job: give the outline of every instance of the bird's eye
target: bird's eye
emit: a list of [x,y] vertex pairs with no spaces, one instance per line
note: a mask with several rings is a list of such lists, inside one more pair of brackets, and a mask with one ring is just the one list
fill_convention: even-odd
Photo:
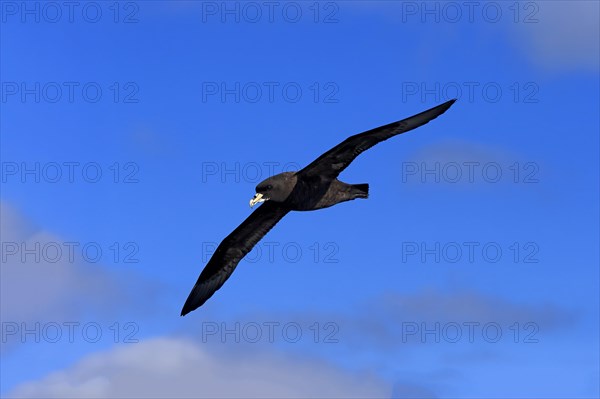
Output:
[[270,190],[274,187],[271,185],[267,185],[266,188],[268,190]]

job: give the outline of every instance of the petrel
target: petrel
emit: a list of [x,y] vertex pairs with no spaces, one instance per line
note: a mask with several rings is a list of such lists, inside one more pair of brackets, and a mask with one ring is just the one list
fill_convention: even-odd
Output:
[[250,207],[263,202],[247,219],[222,241],[200,275],[185,303],[181,312],[182,317],[204,304],[224,283],[231,275],[242,258],[290,211],[310,211],[329,207],[345,201],[368,197],[369,188],[368,184],[347,184],[337,179],[338,175],[360,154],[371,147],[396,135],[412,130],[429,122],[445,112],[457,99],[453,99],[433,108],[403,120],[391,123],[350,137],[323,154],[299,172],[284,172],[268,178],[256,186],[256,193],[250,201]]

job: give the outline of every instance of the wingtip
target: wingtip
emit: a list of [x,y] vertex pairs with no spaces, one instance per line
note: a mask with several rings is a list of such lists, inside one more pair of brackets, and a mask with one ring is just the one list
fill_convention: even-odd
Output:
[[196,309],[189,306],[189,304],[187,300],[183,307],[181,311],[181,312],[180,316],[182,317],[188,314],[193,310]]
[[180,316],[182,317],[188,314],[192,311],[196,309],[197,307],[194,308],[188,305],[187,301],[186,303],[182,309],[181,312]]
[[182,308],[180,316],[184,316],[188,314],[202,306],[210,296],[204,298],[200,300],[199,298],[203,298],[198,296],[197,288],[196,285],[190,293],[187,299]]
[[449,107],[454,104],[457,100],[457,98],[453,98],[455,99],[452,99],[442,104],[443,105],[447,105],[445,106]]
[[439,110],[438,112],[441,114],[447,111],[457,100],[456,98],[449,100],[433,108],[432,110]]

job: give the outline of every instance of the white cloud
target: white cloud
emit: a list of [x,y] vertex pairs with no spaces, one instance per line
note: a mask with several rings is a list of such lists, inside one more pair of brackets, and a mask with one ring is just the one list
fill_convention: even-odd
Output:
[[52,398],[83,397],[105,398],[150,397],[220,397],[237,398],[292,397],[296,398],[319,397],[389,397],[392,388],[377,378],[368,375],[345,372],[318,361],[261,353],[216,354],[207,352],[201,345],[191,340],[179,338],[157,338],[126,346],[116,347],[108,351],[88,356],[69,369],[53,373],[40,380],[22,384],[7,395],[14,398],[48,397]]
[[[402,163],[399,171],[400,179],[407,189],[439,189],[440,186],[449,189],[469,191],[494,190],[494,192],[504,194],[511,188],[527,185],[529,193],[539,198],[547,193],[548,187],[538,183],[544,174],[554,172],[554,166],[546,164],[525,152],[499,146],[494,147],[467,140],[452,139],[440,141],[431,144],[408,155]],[[503,190],[498,191],[499,186],[503,186]]]
[[513,302],[481,292],[465,290],[450,292],[443,292],[436,290],[426,290],[407,296],[394,293],[389,293],[381,298],[380,307],[386,315],[397,320],[407,320],[451,322],[477,321],[482,323],[489,322],[495,322],[504,325],[510,325],[516,322],[523,324],[529,322],[534,321],[546,329],[551,329],[567,325],[573,321],[575,316],[564,309],[550,304],[536,305]]
[[407,161],[424,162],[438,162],[442,163],[455,162],[481,162],[479,163],[492,162],[503,163],[507,161],[514,161],[514,158],[509,157],[514,154],[507,154],[506,151],[500,150],[496,147],[492,147],[469,141],[456,139],[442,141],[428,145],[420,150],[408,156]]
[[[109,271],[99,263],[86,262],[79,251],[74,251],[72,258],[64,242],[76,242],[71,239],[66,239],[39,227],[10,204],[0,201],[0,227],[2,251],[0,262],[0,310],[3,323],[26,323],[30,326],[37,322],[53,322],[78,321],[84,316],[89,320],[101,321],[109,317],[114,319],[125,311],[138,307],[139,301],[134,300],[143,283],[137,282],[140,278],[131,278],[130,273],[122,272],[118,273]],[[3,353],[22,341],[19,334],[3,337],[1,348]],[[153,286],[146,284],[144,290],[152,292]],[[146,295],[143,300],[152,300],[152,295]],[[61,248],[62,253],[58,256],[55,248]],[[24,250],[29,252],[23,257]],[[49,248],[46,253],[43,248]]]
[[[62,243],[67,241],[47,231],[38,228],[17,210],[4,202],[0,202],[1,221],[0,226],[2,237],[2,260],[0,272],[1,298],[0,308],[3,321],[21,321],[42,318],[46,320],[73,314],[76,309],[82,306],[106,305],[106,292],[116,292],[116,284],[96,266],[83,264],[81,259],[74,257],[70,260]],[[59,248],[64,252],[58,257],[54,249]],[[48,252],[44,254],[42,248],[48,248]],[[25,251],[29,251],[24,258]]]
[[[600,14],[600,3],[596,1],[544,1],[542,2],[521,3],[522,13],[521,22],[513,24],[518,34],[518,38],[527,53],[535,63],[545,68],[553,70],[587,69],[598,70],[600,58],[600,23],[598,19]],[[524,24],[523,19],[528,16],[538,21]]]
[[[527,57],[538,66],[548,70],[597,70],[600,66],[600,2],[591,0],[535,1],[522,0],[517,2],[495,2],[496,6],[489,9],[498,9],[501,16],[500,20],[509,32],[514,33],[513,42],[520,46]],[[364,13],[374,13],[390,22],[399,24],[407,18],[410,23],[424,21],[428,24],[436,24],[435,30],[439,29],[449,35],[455,35],[458,25],[450,22],[444,11],[426,13],[426,10],[445,10],[444,2],[426,5],[421,2],[409,2],[365,1],[344,2],[344,11],[348,8]],[[488,28],[495,28],[496,24],[483,16],[494,15],[483,10],[483,3],[471,4],[475,23],[482,33],[486,33]],[[468,24],[471,7],[461,2],[454,2],[448,10],[459,10],[462,16],[460,22]],[[429,57],[431,52],[431,42],[425,48]],[[418,13],[404,14],[409,7]]]
[[[281,321],[291,317],[295,320],[305,324],[314,323],[317,319],[321,325],[333,320],[337,326],[337,333],[333,336],[340,341],[341,347],[350,350],[353,356],[366,352],[385,350],[404,350],[415,343],[434,344],[434,340],[421,340],[421,329],[424,325],[431,329],[454,325],[460,325],[464,335],[460,342],[469,344],[466,323],[474,324],[478,338],[472,343],[480,344],[488,342],[482,336],[482,326],[492,322],[505,332],[503,343],[508,341],[506,332],[517,323],[520,327],[533,323],[529,328],[529,332],[538,329],[547,334],[571,328],[579,321],[579,315],[571,310],[548,303],[525,303],[506,299],[479,291],[469,290],[444,291],[437,289],[424,289],[408,294],[401,294],[394,292],[387,292],[354,308],[351,313],[330,312],[317,315],[313,313],[290,315],[289,313],[280,317]],[[404,336],[407,323],[419,329],[418,334]],[[404,363],[395,361],[396,367]]]

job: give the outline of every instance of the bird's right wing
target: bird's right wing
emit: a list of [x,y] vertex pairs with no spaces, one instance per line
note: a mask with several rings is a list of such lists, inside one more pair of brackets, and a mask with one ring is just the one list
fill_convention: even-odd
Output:
[[228,236],[220,244],[202,272],[187,299],[181,312],[182,316],[194,310],[203,304],[220,288],[233,272],[240,261],[289,211],[289,209],[275,202],[267,201],[257,209]]
[[421,126],[434,119],[445,112],[456,100],[450,100],[440,105],[400,121],[394,122],[350,137],[323,154],[303,169],[298,172],[299,175],[310,176],[320,176],[330,179],[334,179],[360,154],[378,143],[388,139],[396,135],[406,132]]

